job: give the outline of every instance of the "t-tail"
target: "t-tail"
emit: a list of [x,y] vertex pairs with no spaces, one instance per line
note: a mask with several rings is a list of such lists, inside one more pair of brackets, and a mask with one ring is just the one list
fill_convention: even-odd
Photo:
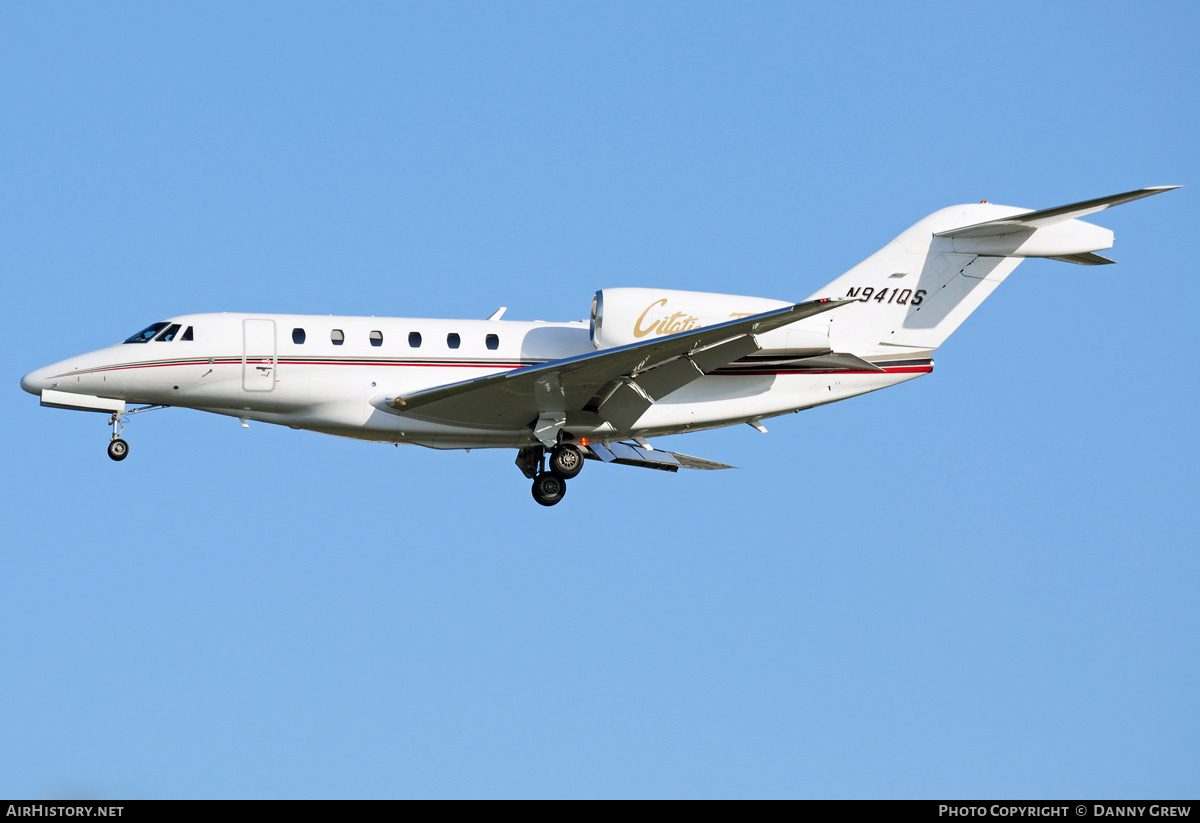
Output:
[[1115,262],[1096,253],[1113,245],[1113,232],[1079,219],[1110,207],[1164,192],[1179,186],[1157,186],[1039,211],[982,203],[949,207],[927,216],[883,248],[816,293],[813,298],[856,298],[859,302],[829,314],[832,349],[880,359],[923,356],[939,347],[1025,258],[1045,258],[1084,265],[1100,265]]

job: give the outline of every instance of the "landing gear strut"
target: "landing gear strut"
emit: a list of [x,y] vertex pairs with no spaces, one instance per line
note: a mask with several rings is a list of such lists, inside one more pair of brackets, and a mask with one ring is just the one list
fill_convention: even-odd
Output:
[[127,410],[125,413],[117,412],[113,413],[109,422],[113,430],[107,450],[108,456],[115,461],[122,461],[129,455],[129,444],[121,438],[127,415],[135,414],[168,407],[164,405],[151,405]]
[[128,456],[129,448],[128,443],[119,437],[123,430],[124,422],[121,413],[114,413],[109,421],[113,427],[113,433],[107,449],[108,456],[115,461],[119,461],[123,460]]

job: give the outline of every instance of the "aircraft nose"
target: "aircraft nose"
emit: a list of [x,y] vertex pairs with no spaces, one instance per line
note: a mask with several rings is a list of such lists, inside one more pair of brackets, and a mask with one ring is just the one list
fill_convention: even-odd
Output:
[[34,395],[40,395],[43,390],[50,387],[50,382],[46,377],[48,370],[44,368],[32,371],[21,378],[20,383],[21,388],[27,392]]

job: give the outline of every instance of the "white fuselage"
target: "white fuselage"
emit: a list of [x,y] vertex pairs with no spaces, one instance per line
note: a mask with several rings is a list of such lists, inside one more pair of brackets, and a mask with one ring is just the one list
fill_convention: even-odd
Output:
[[[415,413],[399,413],[383,404],[384,398],[595,351],[588,322],[565,323],[222,313],[179,316],[164,322],[181,326],[174,339],[120,344],[64,360],[26,375],[21,385],[35,394],[47,390],[143,404],[183,407],[358,439],[444,448],[522,447],[537,443],[529,424],[488,427],[450,425]],[[755,421],[891,386],[932,371],[929,359],[879,364],[885,371],[803,368],[780,352],[764,351],[700,378],[651,406],[630,431],[616,431],[593,415],[579,414],[566,421],[572,434],[601,440],[671,434]]]

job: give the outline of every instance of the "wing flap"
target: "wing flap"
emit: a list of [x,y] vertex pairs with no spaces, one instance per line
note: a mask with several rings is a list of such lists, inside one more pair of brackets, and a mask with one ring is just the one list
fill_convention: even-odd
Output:
[[672,472],[676,472],[681,468],[697,470],[716,470],[736,468],[730,465],[679,453],[654,449],[647,449],[638,445],[620,442],[604,444],[593,444],[587,447],[586,457],[604,462]]

